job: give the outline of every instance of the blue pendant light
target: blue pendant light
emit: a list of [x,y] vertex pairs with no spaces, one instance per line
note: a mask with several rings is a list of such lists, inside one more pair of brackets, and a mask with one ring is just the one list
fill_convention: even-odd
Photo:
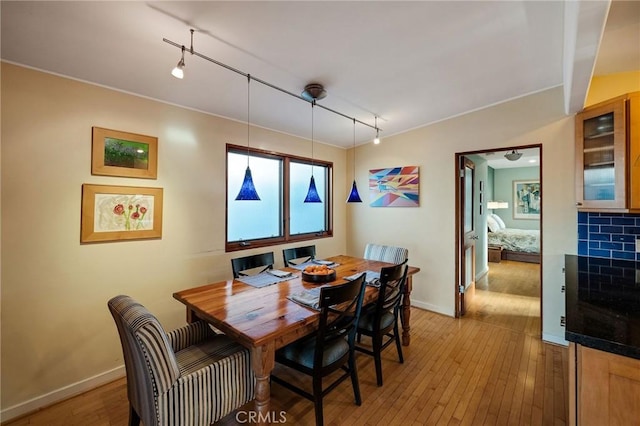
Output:
[[353,168],[354,178],[351,191],[347,200],[345,201],[348,203],[354,203],[356,202],[361,203],[362,201],[359,195],[357,188],[355,177],[355,151],[356,153],[355,146],[355,119],[353,119]]
[[322,202],[317,191],[314,176],[312,175],[310,180],[310,184],[308,192],[304,201],[304,203],[320,203]]
[[244,179],[240,190],[235,200],[250,200],[255,201],[260,199],[255,188],[252,178],[252,174],[249,165],[249,153],[250,131],[250,86],[251,78],[249,74],[247,74],[248,84],[247,99],[248,97],[247,108],[247,166]]
[[235,200],[260,200],[255,188],[252,178],[252,174],[249,166],[247,166],[244,179],[240,190]]
[[322,203],[316,187],[315,180],[313,174],[313,142],[314,144],[313,108],[315,105],[315,97],[311,103],[312,110],[311,119],[311,131],[312,153],[312,173],[309,186],[308,192],[305,198],[304,203]]

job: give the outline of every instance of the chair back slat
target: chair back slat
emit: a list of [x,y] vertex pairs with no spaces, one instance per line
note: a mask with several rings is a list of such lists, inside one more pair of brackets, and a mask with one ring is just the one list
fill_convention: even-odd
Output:
[[243,271],[251,270],[256,268],[263,267],[259,272],[263,272],[269,269],[273,269],[274,259],[274,252],[270,252],[231,259],[233,275],[235,279],[243,275]]
[[368,260],[375,260],[395,264],[399,264],[407,261],[408,257],[408,249],[400,247],[391,246],[374,244],[370,243],[366,245],[363,257]]
[[323,353],[322,349],[326,343],[339,338],[347,338],[351,346],[354,340],[357,326],[361,311],[365,288],[365,272],[357,278],[345,284],[321,288],[319,304],[320,314],[320,320],[316,338],[316,348],[315,359],[316,365],[321,365]]
[[378,320],[383,312],[398,308],[403,294],[408,268],[405,263],[402,263],[394,266],[382,268],[380,275],[380,283],[379,292],[376,309],[378,311],[376,316]]
[[[311,260],[315,258],[316,253],[316,249],[315,245],[309,245],[311,246],[295,247],[293,248],[283,249],[283,255],[284,265],[288,266],[306,262]],[[300,262],[292,262],[298,259],[305,259]]]

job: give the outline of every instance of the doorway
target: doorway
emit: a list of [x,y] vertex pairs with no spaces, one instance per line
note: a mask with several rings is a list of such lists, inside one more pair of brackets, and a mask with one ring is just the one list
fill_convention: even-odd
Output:
[[[454,291],[455,295],[456,317],[461,317],[468,313],[470,317],[494,321],[524,321],[527,325],[527,334],[541,335],[542,291],[542,161],[542,146],[538,144],[524,146],[456,153],[456,278]],[[500,240],[514,231],[524,236]],[[473,222],[473,233],[469,232],[469,220]],[[468,164],[473,164],[471,174],[468,169]],[[496,220],[503,223],[495,225]],[[504,230],[495,230],[496,226]]]

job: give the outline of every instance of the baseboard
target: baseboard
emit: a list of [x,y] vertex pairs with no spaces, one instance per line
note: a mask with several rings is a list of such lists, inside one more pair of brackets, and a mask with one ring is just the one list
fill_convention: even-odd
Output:
[[476,282],[480,280],[489,272],[489,268],[487,267],[486,266],[483,270],[476,274],[475,280]]
[[440,306],[434,305],[424,302],[413,300],[411,300],[411,306],[412,306],[430,311],[448,316],[455,317],[455,313],[452,311],[447,309]]
[[543,341],[567,347],[569,342],[562,338],[555,335],[550,334],[546,333],[542,333],[542,339]]
[[59,389],[2,410],[0,412],[0,422],[5,422],[20,416],[30,413],[88,391],[105,384],[121,378],[125,376],[125,368],[122,366],[78,382],[71,384]]

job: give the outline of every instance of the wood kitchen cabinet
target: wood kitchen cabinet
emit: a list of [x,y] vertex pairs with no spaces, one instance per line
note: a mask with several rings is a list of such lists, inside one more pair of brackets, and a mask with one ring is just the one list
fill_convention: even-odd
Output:
[[640,92],[634,92],[586,108],[576,115],[576,196],[578,210],[589,211],[640,211]]
[[569,425],[593,426],[625,426],[637,424],[640,418],[640,360],[610,353],[590,348],[571,342],[569,350]]

